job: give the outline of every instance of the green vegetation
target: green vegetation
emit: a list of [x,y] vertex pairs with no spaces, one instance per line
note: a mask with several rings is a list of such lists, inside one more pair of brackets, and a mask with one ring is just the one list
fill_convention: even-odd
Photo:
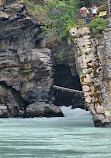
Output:
[[[46,36],[48,40],[46,41],[50,41],[49,47],[51,48],[57,44],[55,43],[59,40],[61,40],[65,41],[67,37],[68,33],[68,31],[71,27],[75,26],[75,13],[78,9],[78,13],[80,8],[84,3],[88,8],[90,5],[90,8],[92,4],[96,4],[98,5],[102,4],[107,1],[105,0],[101,0],[101,2],[100,4],[100,0],[91,0],[93,1],[87,0],[82,0],[84,1],[78,0],[79,1],[75,0],[33,0],[35,1],[29,0],[24,0],[24,1],[26,4],[29,12],[39,21],[43,24],[41,27],[42,33],[43,31],[43,36]],[[105,20],[98,17],[92,21],[88,26],[90,27],[94,34],[99,33],[101,33],[103,29],[104,29],[107,27],[106,20]],[[84,26],[85,24],[86,23],[82,20],[79,20],[79,18],[76,24],[82,26],[80,25]]]
[[47,0],[47,1],[43,3],[43,1],[35,1],[35,3],[31,3],[31,1],[27,0],[25,0],[25,1],[30,12],[35,16],[37,20],[44,24],[42,27],[41,27],[45,35],[48,34],[48,37],[53,35],[54,36],[59,36],[60,39],[65,40],[67,35],[67,28],[71,27],[71,26],[75,25],[75,11],[78,7],[78,2],[75,1],[77,0],[67,0],[69,1],[61,0],[63,1],[57,0]]
[[87,25],[91,28],[93,34],[98,34],[102,33],[102,32],[106,27],[107,29],[107,20],[105,19],[103,19],[98,16],[94,19],[93,19],[91,23]]
[[81,27],[85,25],[86,24],[84,19],[78,19],[76,23],[77,26],[81,26]]
[[46,11],[44,7],[41,3],[41,1],[37,0],[36,2],[32,3],[32,0],[24,0],[24,1],[26,4],[28,10],[37,20],[38,21],[42,22],[40,23],[45,23],[49,21],[49,17],[47,15],[47,9]]
[[100,6],[106,2],[108,1],[106,0],[82,0],[78,3],[80,3],[80,7],[84,4],[86,5],[84,6],[90,7],[94,4],[95,5]]
[[82,56],[82,50],[80,49],[78,53],[78,57]]
[[65,60],[65,52],[61,51],[63,52],[60,52],[60,56],[61,60]]

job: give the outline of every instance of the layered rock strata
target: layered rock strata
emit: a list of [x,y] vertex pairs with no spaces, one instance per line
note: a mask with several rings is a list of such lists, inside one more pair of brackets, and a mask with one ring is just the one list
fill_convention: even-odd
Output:
[[74,46],[73,49],[75,53],[76,64],[77,70],[79,74],[85,98],[88,108],[91,112],[92,113],[95,126],[107,126],[107,127],[111,125],[111,74],[111,28],[109,23],[109,27],[104,31],[102,35],[100,35],[95,38],[93,38],[91,33],[88,27],[78,28],[72,28],[69,32],[71,36],[71,38],[74,42]]
[[40,30],[40,23],[31,18],[27,16],[28,12],[24,4],[14,0],[11,1],[9,0],[6,1],[2,0],[0,4],[0,117],[24,117],[24,113],[28,105],[37,102],[44,102],[45,105],[50,104],[50,89],[52,85],[53,81],[53,63],[52,54],[50,50],[44,47],[42,40],[40,36],[41,31]]

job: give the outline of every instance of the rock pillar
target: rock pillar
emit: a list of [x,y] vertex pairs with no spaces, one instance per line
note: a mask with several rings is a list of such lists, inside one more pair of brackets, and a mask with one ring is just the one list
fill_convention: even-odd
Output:
[[76,64],[77,70],[80,77],[82,87],[87,105],[93,116],[93,119],[95,126],[105,126],[109,127],[111,123],[111,72],[111,29],[109,24],[109,28],[104,31],[102,35],[97,36],[96,38],[92,37],[92,35],[88,27],[78,28],[71,28],[69,32],[76,48],[75,54]]

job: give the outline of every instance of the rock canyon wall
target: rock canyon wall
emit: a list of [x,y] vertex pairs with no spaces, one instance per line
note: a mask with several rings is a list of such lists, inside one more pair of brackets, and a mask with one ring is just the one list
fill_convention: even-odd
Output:
[[96,37],[92,37],[92,33],[90,31],[88,27],[78,28],[74,28],[70,29],[69,33],[70,33],[72,41],[74,42],[74,46],[73,48],[75,56],[77,70],[79,74],[85,98],[88,108],[91,112],[93,116],[93,119],[95,126],[110,126],[111,124],[111,25],[109,20],[109,25],[107,29],[104,30],[102,35],[97,35]]
[[[95,126],[110,126],[111,122],[111,108],[110,104],[111,100],[111,35],[111,25],[109,21],[108,29],[104,30],[103,34],[96,37],[93,37],[88,27],[78,28],[73,28],[70,30],[69,47],[64,44],[60,47],[60,46],[53,52],[45,46],[43,37],[41,37],[41,30],[40,28],[41,24],[31,17],[28,12],[25,5],[23,3],[19,4],[17,0],[8,1],[2,0],[0,4],[0,118],[9,117],[42,117],[63,116],[62,112],[58,106],[63,105],[67,106],[72,105],[72,109],[77,107],[84,108],[85,105],[91,111],[93,118]],[[81,91],[83,90],[83,94],[63,92],[63,91],[53,89],[53,85],[67,88],[74,89]]]
[[[50,50],[44,47],[43,40],[40,35],[41,32],[40,27],[41,24],[28,16],[27,9],[23,3],[19,4],[16,0],[8,1],[3,1],[0,5],[0,117],[28,117],[42,116],[45,107],[45,113],[47,110],[47,116],[54,116],[56,115],[52,112],[54,108],[55,113],[59,113],[58,116],[63,116],[61,111],[57,106],[56,111],[53,106],[50,108],[51,103],[50,94],[50,90],[53,83],[53,59],[52,54]],[[37,111],[36,106],[40,107],[39,104],[42,104],[42,109],[38,109],[40,110],[39,114],[35,114],[34,110]],[[32,107],[27,105],[32,104]],[[32,112],[30,116],[29,115]]]

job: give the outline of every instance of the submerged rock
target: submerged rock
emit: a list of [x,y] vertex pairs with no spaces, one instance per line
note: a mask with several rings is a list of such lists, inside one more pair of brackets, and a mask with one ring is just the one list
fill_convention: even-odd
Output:
[[26,117],[30,118],[37,117],[63,117],[64,116],[60,108],[56,106],[52,105],[50,107],[50,105],[43,102],[36,102],[36,103],[28,105],[26,109],[25,116]]

